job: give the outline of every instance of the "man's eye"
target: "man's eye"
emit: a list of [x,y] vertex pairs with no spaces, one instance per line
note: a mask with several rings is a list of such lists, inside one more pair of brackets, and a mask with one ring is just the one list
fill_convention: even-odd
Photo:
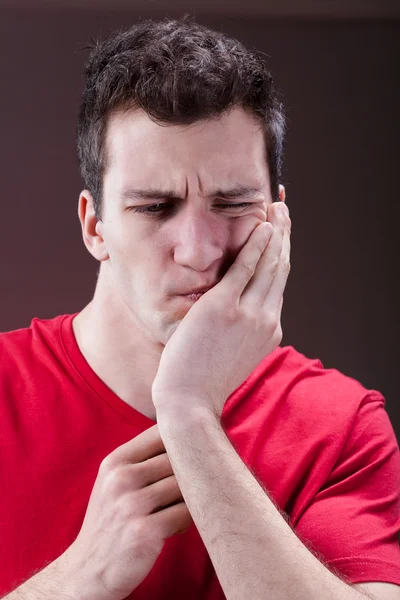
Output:
[[[162,212],[168,209],[169,211],[172,207],[172,205],[168,203],[159,203],[146,207],[129,207],[129,210],[133,210],[131,211],[144,214],[157,214]],[[235,209],[249,206],[253,203],[238,203],[234,204],[218,204],[214,206],[220,207],[227,208],[235,208]],[[161,209],[157,209],[157,207],[161,207]],[[151,210],[155,208],[157,210]]]

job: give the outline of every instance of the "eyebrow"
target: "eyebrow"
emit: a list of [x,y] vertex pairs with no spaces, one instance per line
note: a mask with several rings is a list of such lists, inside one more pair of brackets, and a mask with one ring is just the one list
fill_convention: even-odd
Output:
[[[174,200],[185,200],[177,195],[173,190],[164,190],[153,188],[139,188],[137,189],[128,189],[121,194],[121,199],[122,201],[146,199],[163,200],[163,199]],[[253,186],[241,184],[238,184],[233,187],[225,190],[217,189],[206,197],[211,198],[217,197],[221,199],[230,200],[240,198],[250,199],[255,193],[259,193],[261,190]]]

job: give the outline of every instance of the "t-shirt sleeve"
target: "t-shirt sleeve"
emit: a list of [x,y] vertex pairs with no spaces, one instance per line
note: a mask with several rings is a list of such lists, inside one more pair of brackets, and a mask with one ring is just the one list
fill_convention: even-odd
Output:
[[389,582],[400,585],[400,551],[399,542],[400,518],[400,452],[394,431],[386,410],[384,397],[375,393],[366,397],[360,405],[355,421],[337,462],[325,484],[314,497],[298,521],[295,532],[307,547],[331,570],[350,584],[371,581]]

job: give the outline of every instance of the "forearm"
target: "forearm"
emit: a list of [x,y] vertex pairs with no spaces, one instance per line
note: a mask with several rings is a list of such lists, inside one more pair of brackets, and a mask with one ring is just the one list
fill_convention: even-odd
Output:
[[75,600],[71,594],[63,589],[64,587],[63,583],[64,579],[60,562],[60,560],[56,560],[35,574],[9,594],[2,597],[8,600],[45,600],[52,599],[56,597],[62,600]]
[[321,600],[364,600],[365,596],[352,588],[328,570],[307,548],[297,537],[277,508],[242,461],[230,443],[218,421],[209,414],[195,415],[194,411],[189,410],[187,415],[157,414],[159,429],[176,477],[186,503],[209,554],[227,600],[240,600],[249,597],[255,600],[270,598],[277,600]]
[[6,596],[1,596],[6,600],[53,600],[57,597],[57,600],[103,600],[103,597],[92,593],[89,585],[85,585],[83,581],[76,578],[72,572],[70,572],[64,554],[31,577]]

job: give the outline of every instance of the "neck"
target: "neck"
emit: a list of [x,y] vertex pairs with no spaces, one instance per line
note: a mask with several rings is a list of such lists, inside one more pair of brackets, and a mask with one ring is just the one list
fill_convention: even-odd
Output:
[[84,357],[90,366],[111,390],[125,402],[152,420],[156,421],[156,414],[151,395],[151,387],[157,372],[161,355],[164,345],[147,336],[142,325],[136,321],[134,315],[115,293],[98,283],[93,300],[76,316],[73,322],[73,328],[77,343]]

